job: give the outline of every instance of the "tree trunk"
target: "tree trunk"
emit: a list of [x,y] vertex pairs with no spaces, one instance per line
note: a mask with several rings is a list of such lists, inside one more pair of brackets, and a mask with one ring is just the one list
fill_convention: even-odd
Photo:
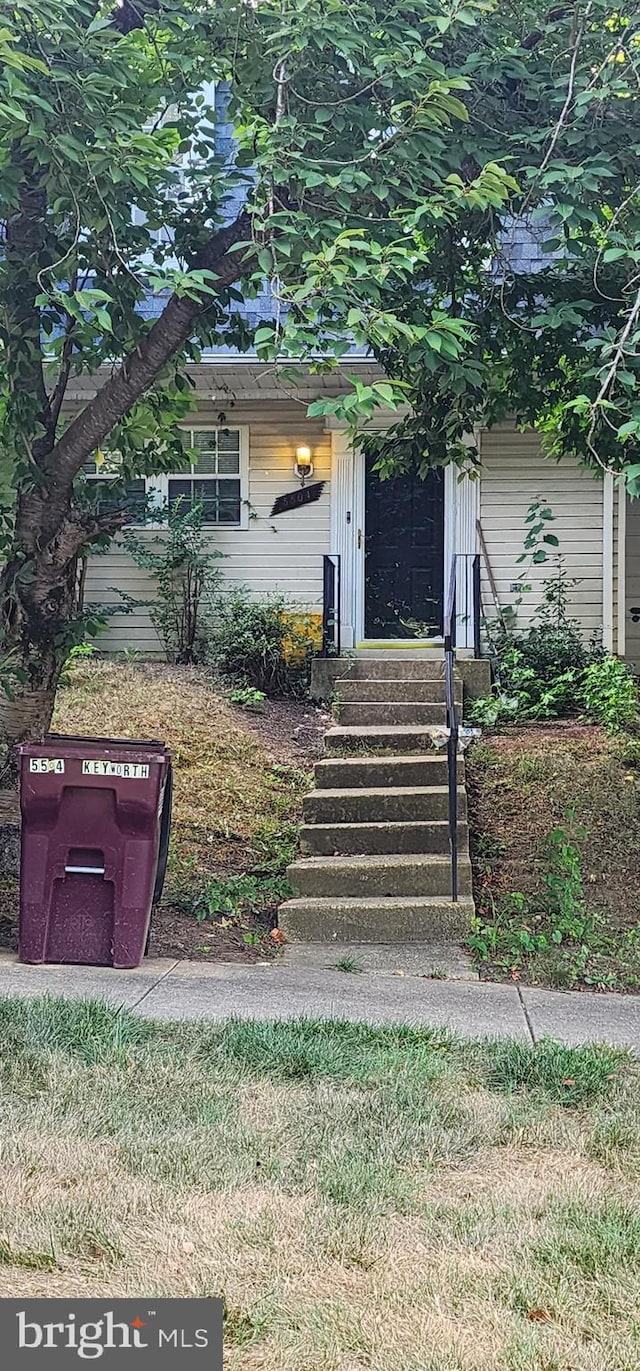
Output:
[[37,555],[29,567],[29,577],[20,578],[25,566],[24,555],[16,554],[7,564],[0,575],[0,621],[3,631],[0,659],[0,875],[17,875],[19,846],[18,765],[16,745],[24,739],[41,737],[50,727],[58,683],[68,651],[68,631],[78,608],[78,581],[75,557],[55,576],[52,568]]
[[69,649],[68,636],[70,626],[78,610],[77,558],[73,558],[55,579],[43,576],[36,560],[32,580],[21,586],[15,561],[8,563],[0,577],[0,618],[4,626],[3,651],[0,663],[4,678],[0,701],[0,746],[7,756],[17,743],[28,737],[37,738],[47,731],[50,725],[59,678]]

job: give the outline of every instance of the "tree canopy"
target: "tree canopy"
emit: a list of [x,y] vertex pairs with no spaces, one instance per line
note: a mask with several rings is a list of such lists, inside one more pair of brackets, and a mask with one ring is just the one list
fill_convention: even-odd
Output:
[[[577,449],[588,462],[625,469],[632,486],[639,474],[636,378],[640,320],[637,109],[639,18],[601,0],[554,6],[523,0],[510,9],[489,0],[260,0],[260,4],[200,0],[0,0],[0,219],[4,226],[0,273],[0,518],[1,522],[0,631],[33,727],[47,718],[53,686],[77,619],[77,556],[118,529],[123,514],[99,506],[81,475],[84,464],[106,443],[122,455],[121,479],[177,465],[176,419],[190,408],[189,370],[202,348],[222,340],[284,368],[302,359],[315,367],[339,366],[348,379],[350,341],[370,348],[386,374],[368,387],[353,379],[340,400],[315,402],[356,423],[380,404],[410,406],[380,454],[381,464],[433,465],[458,458],[463,434],[510,411],[543,430],[558,452]],[[267,280],[273,302],[272,319],[250,329],[242,306]],[[80,374],[95,381],[82,405],[65,405],[69,383]],[[517,252],[522,241],[538,243],[535,254]]]

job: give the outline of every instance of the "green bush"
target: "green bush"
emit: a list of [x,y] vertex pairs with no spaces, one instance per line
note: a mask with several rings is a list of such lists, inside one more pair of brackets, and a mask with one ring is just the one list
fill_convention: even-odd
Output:
[[260,712],[266,698],[264,692],[249,686],[236,688],[230,691],[228,699],[230,703],[246,710]]
[[609,654],[595,656],[584,647],[582,665],[578,653],[573,665],[558,668],[554,676],[552,649],[548,650],[543,665],[531,665],[535,652],[530,654],[520,639],[517,645],[506,649],[500,661],[500,679],[492,695],[475,700],[469,708],[469,720],[486,728],[533,719],[554,719],[584,713],[603,726],[611,736],[633,728],[639,723],[637,687],[629,668],[617,658]]
[[636,725],[638,721],[638,699],[636,683],[628,666],[614,656],[608,655],[592,663],[585,669],[582,687],[582,697],[586,712],[603,725],[609,734],[617,734]]
[[297,610],[284,596],[272,595],[254,599],[245,589],[238,589],[225,596],[220,605],[215,628],[210,644],[210,653],[213,664],[223,677],[237,685],[254,689],[268,695],[304,695],[308,690],[311,660],[318,649],[308,616]]
[[154,518],[166,520],[166,527],[157,533],[138,533],[128,529],[123,532],[123,542],[136,564],[150,574],[155,581],[156,599],[147,603],[152,622],[165,649],[168,661],[175,664],[190,664],[205,661],[215,610],[215,600],[222,576],[216,562],[224,555],[219,550],[211,548],[209,531],[203,526],[203,510],[200,504],[187,508],[182,500],[177,500],[170,508],[155,513]]
[[542,604],[536,614],[534,624],[526,632],[516,633],[503,626],[492,632],[497,684],[492,696],[475,701],[470,710],[470,720],[488,727],[532,719],[554,719],[580,713],[585,706],[584,691],[587,671],[607,661],[598,642],[585,643],[579,623],[568,615],[568,596],[573,582],[566,575],[562,559],[558,556],[555,574],[545,581]]

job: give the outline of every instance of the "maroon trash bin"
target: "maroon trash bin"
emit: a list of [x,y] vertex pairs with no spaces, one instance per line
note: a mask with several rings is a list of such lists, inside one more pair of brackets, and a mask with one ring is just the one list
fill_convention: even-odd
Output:
[[42,742],[22,744],[18,749],[21,760],[22,841],[19,952],[20,960],[28,963],[63,962],[131,968],[140,964],[145,951],[153,902],[163,881],[158,858],[165,862],[169,823],[171,756],[162,742],[73,737],[50,733]]

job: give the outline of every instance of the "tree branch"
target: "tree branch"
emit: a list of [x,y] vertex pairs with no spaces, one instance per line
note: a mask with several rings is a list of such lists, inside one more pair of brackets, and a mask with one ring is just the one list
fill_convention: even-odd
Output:
[[[68,316],[65,337],[60,358],[60,364],[57,378],[49,399],[49,425],[51,442],[55,441],[56,429],[70,374],[73,349],[73,334],[76,328],[76,320],[74,316]],[[78,274],[77,270],[73,273],[70,285],[71,295],[75,294],[78,286]]]
[[587,436],[587,445],[593,457],[604,470],[608,469],[601,460],[594,444],[595,431],[598,417],[603,415],[603,404],[615,380],[618,368],[624,359],[626,343],[640,315],[640,288],[631,306],[625,326],[621,333],[597,395],[591,407],[591,417],[589,430]]
[[[13,396],[23,395],[35,403],[34,421],[47,431],[49,422],[49,401],[45,385],[40,330],[40,311],[35,302],[38,289],[36,274],[42,256],[45,234],[46,196],[34,175],[32,166],[26,165],[22,180],[17,211],[7,220],[5,262],[7,274],[7,308],[6,345],[9,388]],[[37,455],[38,443],[35,439],[30,455]]]
[[546,151],[528,194],[520,211],[520,215],[524,216],[531,202],[535,187],[540,181],[550,162],[559,139],[566,125],[573,102],[577,70],[578,59],[582,42],[592,10],[592,0],[588,0],[584,13],[578,26],[572,46],[566,97]]
[[[159,317],[134,351],[126,357],[113,374],[62,434],[46,460],[46,472],[56,482],[50,493],[57,508],[68,499],[73,481],[85,461],[151,386],[168,362],[192,335],[197,316],[211,305],[211,296],[204,294],[196,298],[172,296]],[[232,224],[220,230],[191,263],[191,269],[212,271],[221,289],[237,280],[246,268],[246,262],[241,254],[230,252],[234,245],[248,236],[250,229],[250,216],[243,212]]]
[[79,554],[101,534],[114,535],[131,522],[131,512],[124,509],[118,509],[101,512],[81,513],[74,511],[67,515],[57,533],[56,537],[38,559],[39,584],[47,589],[51,588],[58,584],[61,578],[76,560]]

